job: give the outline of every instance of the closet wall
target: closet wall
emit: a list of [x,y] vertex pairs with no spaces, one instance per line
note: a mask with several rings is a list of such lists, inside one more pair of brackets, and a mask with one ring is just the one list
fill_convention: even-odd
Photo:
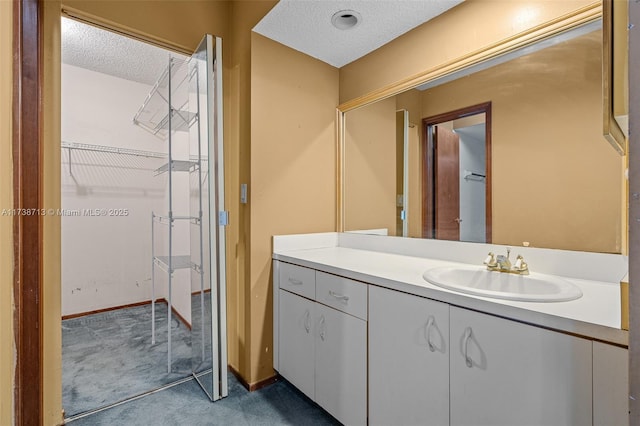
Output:
[[[71,149],[62,148],[62,161],[62,310],[64,316],[151,300],[151,211],[166,211],[166,176],[154,176],[153,170],[163,164],[164,159],[121,154]],[[62,68],[62,143],[77,143],[166,153],[166,143],[132,123],[132,119],[149,92],[151,86],[64,64]],[[156,283],[156,298],[166,297],[166,288]]]

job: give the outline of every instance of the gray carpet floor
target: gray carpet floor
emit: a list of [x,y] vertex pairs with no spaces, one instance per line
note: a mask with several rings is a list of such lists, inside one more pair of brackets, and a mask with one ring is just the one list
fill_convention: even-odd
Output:
[[229,373],[229,396],[216,402],[211,402],[196,382],[191,381],[97,413],[69,422],[73,426],[122,425],[187,426],[211,425],[240,426],[294,425],[298,426],[315,425],[322,426],[339,425],[341,424],[286,381],[281,381],[257,391],[249,392]]
[[173,318],[172,325],[172,344],[173,352],[172,373],[167,373],[167,337],[166,304],[159,302],[156,306],[156,345],[151,345],[151,304],[105,312],[62,321],[63,406],[67,417],[83,412],[112,404],[127,398],[155,389],[191,374],[191,334],[184,324]]
[[[265,425],[340,425],[337,421],[285,380],[281,380],[258,391],[249,392],[229,373],[229,396],[214,403],[210,401],[197,383],[193,380],[84,416],[81,413],[108,406],[190,376],[192,369],[200,366],[202,346],[198,341],[191,349],[191,333],[180,321],[172,320],[173,356],[172,373],[167,374],[166,304],[156,304],[156,344],[151,346],[151,305],[145,305],[63,320],[63,406],[70,425],[183,425],[187,426],[208,425],[242,426]],[[193,306],[194,336],[201,335],[198,327],[200,310],[197,302]],[[210,350],[210,342],[205,342],[205,348]],[[200,379],[207,382],[205,376]]]

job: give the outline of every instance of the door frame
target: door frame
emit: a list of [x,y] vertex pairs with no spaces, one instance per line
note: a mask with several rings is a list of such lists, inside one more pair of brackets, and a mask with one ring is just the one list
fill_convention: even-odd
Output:
[[[44,4],[38,0],[13,1],[13,50],[14,54],[13,77],[12,143],[13,161],[13,208],[40,212],[43,207],[43,148],[44,122],[43,118],[44,104],[42,95],[44,78],[43,37]],[[43,345],[42,320],[43,304],[42,298],[44,277],[43,264],[43,218],[39,215],[18,215],[13,216],[13,258],[14,336],[16,351],[14,386],[14,405],[15,425],[43,423]]]
[[[51,20],[51,11],[55,6],[47,9],[44,0],[17,0],[12,2],[12,39],[13,62],[12,81],[12,133],[12,209],[27,209],[33,212],[45,212],[45,184],[44,179],[45,151],[45,76],[52,71],[45,69],[45,40],[46,22]],[[45,412],[44,374],[45,358],[43,324],[45,311],[44,286],[46,279],[43,260],[45,256],[44,237],[44,217],[40,214],[14,214],[12,229],[13,251],[13,268],[12,291],[14,300],[13,323],[13,339],[15,343],[13,402],[14,421],[16,425],[44,424]],[[57,19],[67,17],[174,51],[190,55],[192,52],[177,44],[136,33],[129,29],[117,27],[108,22],[60,7]],[[48,302],[59,305],[59,301]],[[218,133],[222,134],[222,125]]]
[[435,181],[434,177],[435,167],[434,147],[432,134],[434,125],[482,113],[485,114],[485,191],[485,235],[486,243],[492,243],[492,218],[491,149],[491,101],[486,102],[429,117],[423,118],[422,123],[423,134],[422,139],[423,152],[421,164],[422,188],[422,238],[434,238],[435,226]]

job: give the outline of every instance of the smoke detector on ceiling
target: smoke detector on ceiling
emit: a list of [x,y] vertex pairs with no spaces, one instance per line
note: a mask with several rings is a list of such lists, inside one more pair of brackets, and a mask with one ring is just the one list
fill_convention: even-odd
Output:
[[335,13],[332,17],[331,21],[333,26],[341,30],[345,30],[355,28],[360,23],[362,19],[360,14],[353,10],[342,10]]

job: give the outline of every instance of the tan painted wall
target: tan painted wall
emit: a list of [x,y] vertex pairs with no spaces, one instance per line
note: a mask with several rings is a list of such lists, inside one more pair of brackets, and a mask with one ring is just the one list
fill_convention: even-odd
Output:
[[[629,424],[634,425],[640,424],[640,286],[637,282],[640,278],[640,198],[632,195],[640,193],[640,86],[630,83],[629,94],[630,130],[629,137],[629,190],[630,194],[629,201],[629,276],[631,280],[629,288],[629,315],[630,319],[629,342],[629,407],[630,411]],[[640,79],[640,37],[634,36],[629,39],[629,75],[630,81],[635,82]],[[629,2],[629,18],[632,23],[640,23],[640,3],[634,2]]]
[[[14,354],[15,349],[13,331],[13,224],[10,216],[0,216],[0,425],[9,425],[13,424],[13,388],[15,359]],[[12,42],[13,2],[1,1],[0,6],[0,209],[11,208],[13,204],[12,181],[13,170],[12,165],[12,84],[13,62]]]
[[390,235],[395,235],[396,221],[396,138],[395,134],[396,128],[395,116],[396,108],[395,98],[390,98],[371,105],[346,113],[345,152],[345,230],[356,230],[386,228]]
[[420,26],[360,59],[351,63],[340,69],[340,102],[342,103],[388,85],[395,83],[509,37],[535,26],[595,2],[587,0],[468,0],[427,23]]
[[[232,41],[230,54],[224,61],[226,65],[226,78],[230,82],[226,92],[229,99],[229,107],[225,106],[225,122],[227,126],[225,133],[228,198],[231,200],[230,207],[231,234],[235,239],[227,241],[227,256],[236,260],[233,265],[228,264],[228,296],[227,300],[228,314],[229,364],[238,371],[248,383],[254,383],[260,379],[254,373],[254,366],[264,355],[259,349],[261,345],[253,346],[253,318],[252,303],[254,299],[254,289],[250,268],[254,256],[250,239],[252,210],[252,203],[239,205],[239,188],[241,183],[248,183],[250,197],[252,192],[251,178],[252,174],[250,159],[253,155],[251,101],[252,39],[251,30],[259,21],[275,4],[275,1],[234,1],[231,5],[231,22],[233,22],[229,37]],[[270,369],[269,374],[263,373],[262,377],[269,376],[274,372]]]
[[[50,348],[43,353],[43,424],[59,424],[63,421],[61,388],[62,374],[62,366],[61,291],[61,250],[60,246],[61,236],[61,218],[57,216],[44,216],[43,221],[43,287],[42,291],[43,305],[43,348]],[[60,5],[59,0],[50,0],[44,3],[44,44],[44,89],[43,94],[44,112],[44,156],[42,184],[43,188],[43,205],[48,209],[57,209],[61,208],[60,156],[61,122],[60,118],[61,92],[60,61],[61,54],[60,19],[59,15]]]
[[[423,95],[423,118],[488,101],[492,101],[492,143],[493,243],[516,245],[528,240],[532,246],[585,251],[620,253],[621,249],[621,202],[623,198],[621,177],[623,160],[602,137],[601,79],[598,34],[594,32],[586,50],[575,48],[579,55],[596,59],[587,68],[583,60],[572,62],[578,64],[555,75],[550,66],[542,78],[535,67],[537,63],[546,64],[558,63],[554,56],[565,56],[567,52],[548,49],[537,53],[535,63],[522,58],[426,91]],[[516,61],[525,64],[531,71],[513,71]],[[496,84],[500,85],[501,90],[495,90]]]
[[395,111],[407,110],[409,114],[409,145],[409,237],[421,237],[421,162],[420,130],[422,114],[422,91],[411,90],[388,99],[346,113],[345,152],[345,220],[345,228],[348,232],[353,230],[387,228],[390,235],[395,235],[395,227],[389,228],[391,220],[395,220],[396,210],[392,210],[395,204],[397,182],[396,169],[392,163],[398,161],[397,153],[390,141],[391,125],[396,130],[394,118]]
[[335,216],[335,108],[338,102],[338,70],[326,64],[253,33],[252,38],[251,108],[252,122],[251,130],[252,136],[250,202],[251,206],[251,327],[252,379],[256,381],[272,376],[272,332],[271,241],[272,235],[332,231],[336,229]]

